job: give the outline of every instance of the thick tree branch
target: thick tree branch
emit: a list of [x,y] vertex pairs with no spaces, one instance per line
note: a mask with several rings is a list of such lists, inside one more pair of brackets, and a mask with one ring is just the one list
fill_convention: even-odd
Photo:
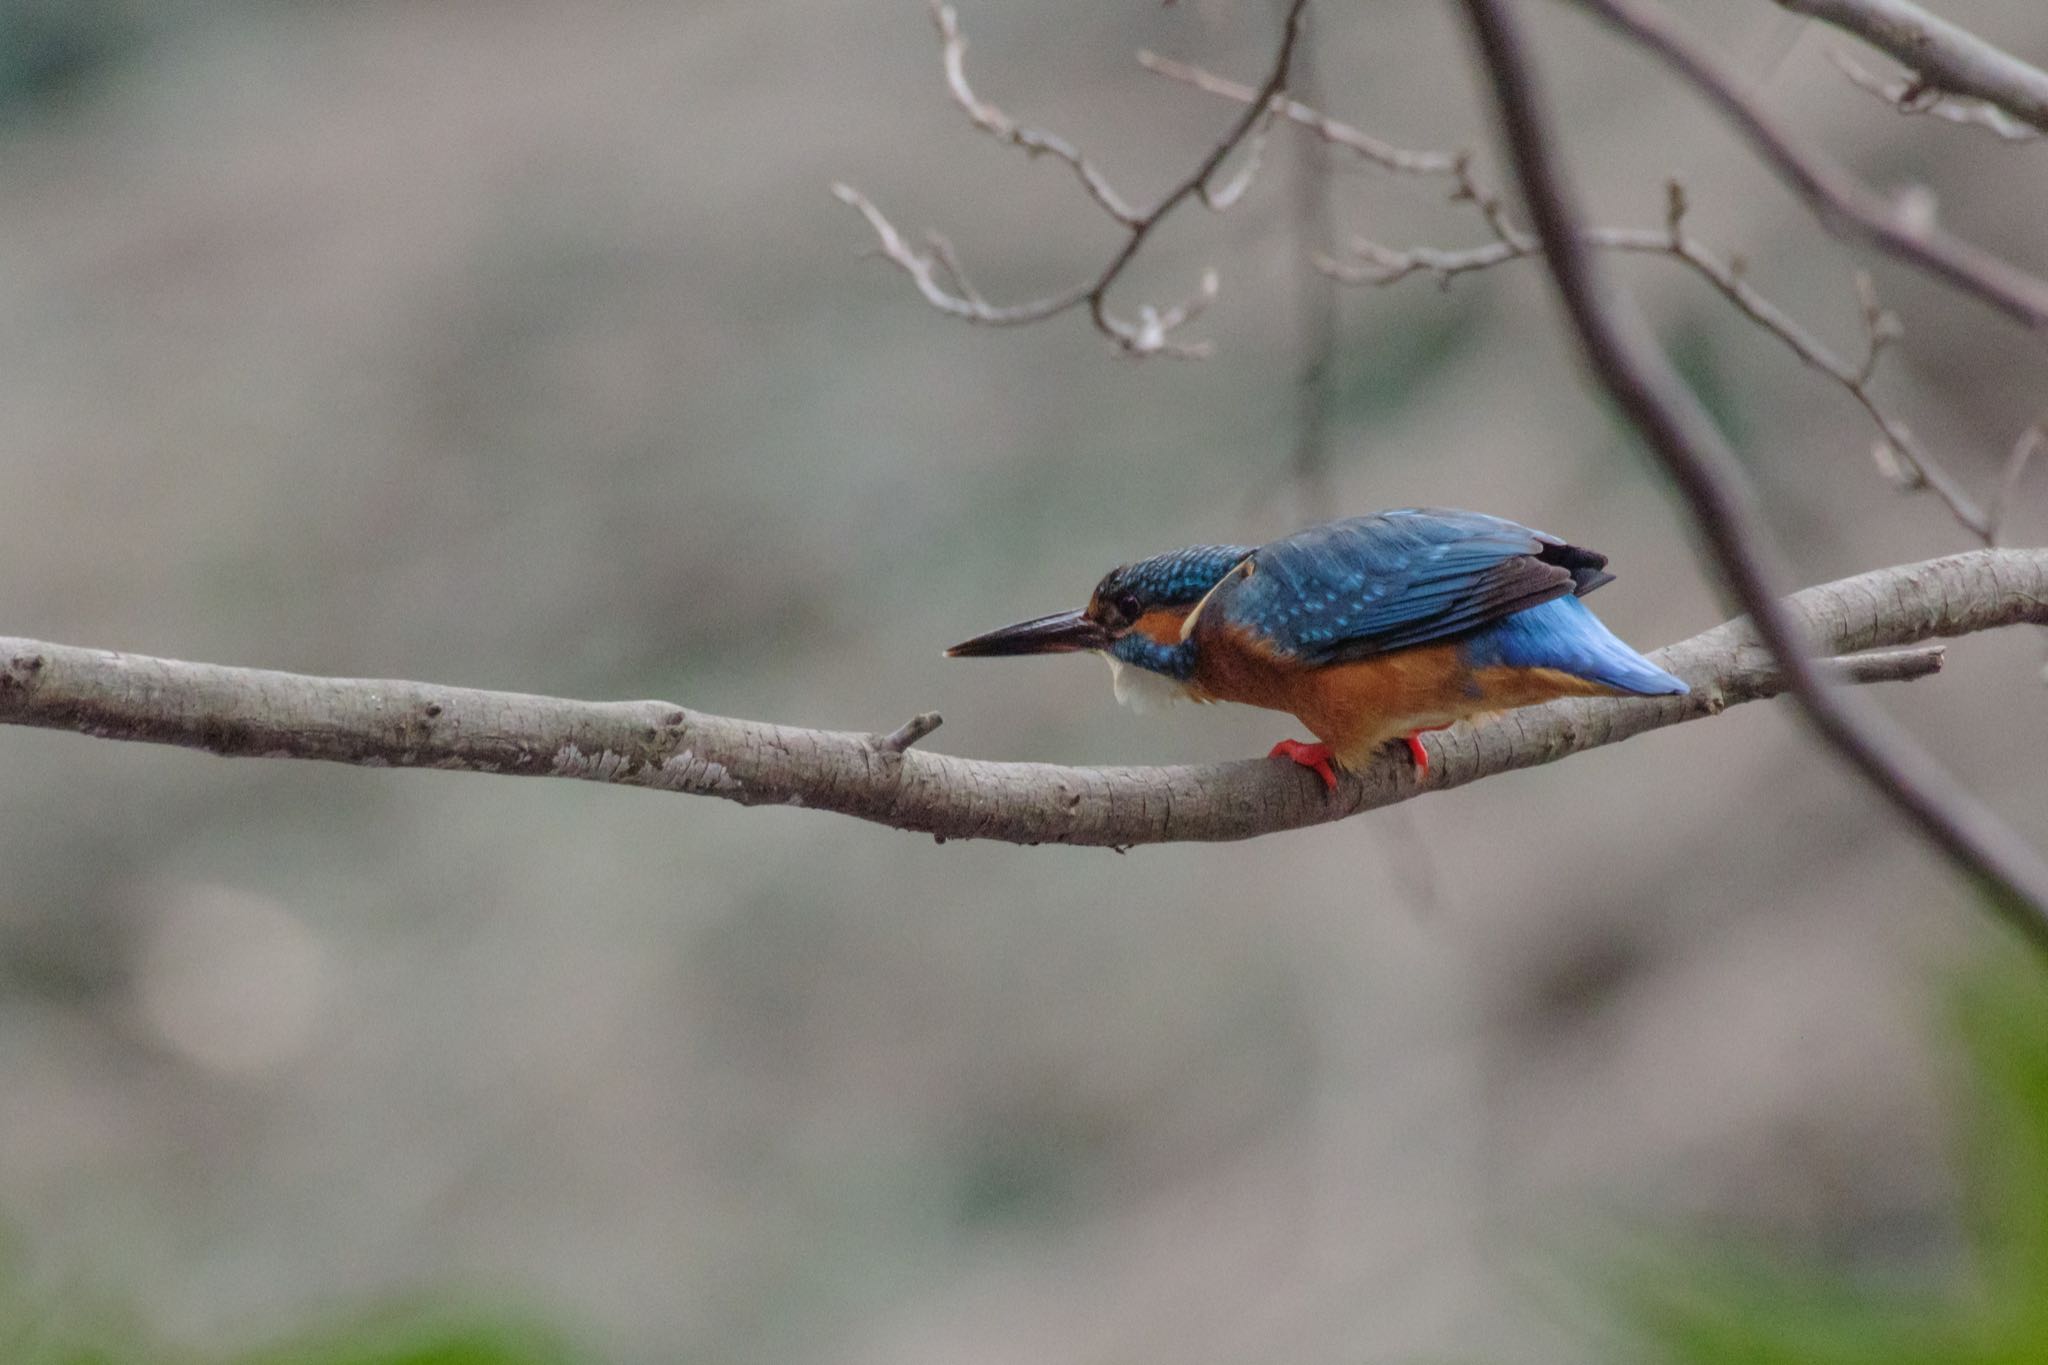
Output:
[[1844,169],[1810,149],[1802,147],[1660,9],[1639,0],[1575,0],[1578,4],[1654,55],[1713,105],[1782,181],[1809,204],[1824,227],[1837,236],[1861,242],[1934,275],[2032,327],[2048,326],[2048,283],[1942,229],[1920,212],[1875,193]]
[[1755,621],[1761,639],[1784,668],[1788,687],[1821,737],[1951,858],[2000,893],[1991,903],[2042,949],[2048,949],[2048,863],[1875,707],[1831,685],[1806,652],[1811,646],[1803,624],[1777,595],[1783,571],[1745,470],[1713,420],[1659,350],[1640,316],[1608,279],[1597,253],[1584,241],[1582,217],[1555,150],[1550,118],[1508,0],[1462,0],[1498,114],[1499,124],[1566,313],[1595,376],[1644,437],[1678,490],[1726,585]]
[[1907,0],[1775,0],[1782,8],[1832,25],[1871,44],[1914,72],[1919,85],[1949,94],[1970,97],[1993,105],[2041,132],[2048,133],[2048,73]]
[[[1655,654],[1696,689],[1690,698],[1565,702],[1513,712],[1432,735],[1430,777],[1419,784],[1404,753],[1375,764],[1326,798],[1317,779],[1294,765],[1259,760],[1172,767],[1096,768],[977,761],[907,749],[937,718],[924,715],[890,736],[821,731],[715,716],[659,701],[592,702],[394,681],[320,678],[0,638],[0,722],[181,746],[229,756],[313,759],[374,767],[405,767],[568,778],[719,796],[745,805],[804,805],[941,837],[1108,846],[1239,839],[1317,824],[1586,750],[1780,693],[1786,683],[1746,623],[1736,620]],[[1816,645],[1833,652],[1888,650],[1828,664],[1849,682],[1922,677],[1940,666],[1940,650],[1919,643],[2023,622],[2048,623],[2048,548],[1980,551],[1880,571],[1802,591],[1785,608]]]

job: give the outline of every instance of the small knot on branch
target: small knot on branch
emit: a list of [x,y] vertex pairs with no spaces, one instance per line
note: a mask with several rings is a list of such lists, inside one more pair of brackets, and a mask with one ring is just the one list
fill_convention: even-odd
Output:
[[893,731],[885,735],[878,735],[873,740],[874,747],[884,753],[901,754],[937,730],[943,723],[941,715],[935,712],[926,712],[917,714]]
[[39,653],[14,656],[5,667],[0,667],[0,691],[15,689],[26,690],[37,678],[44,666],[45,660]]

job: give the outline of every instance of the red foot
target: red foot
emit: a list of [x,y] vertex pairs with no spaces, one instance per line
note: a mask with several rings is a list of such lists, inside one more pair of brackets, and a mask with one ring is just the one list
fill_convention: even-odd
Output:
[[1420,740],[1421,734],[1449,728],[1447,724],[1437,726],[1425,727],[1404,737],[1404,741],[1417,770],[1418,780],[1426,779],[1429,768],[1429,761],[1427,752]]
[[1332,764],[1333,754],[1328,745],[1320,743],[1305,743],[1289,739],[1276,743],[1267,757],[1284,757],[1315,772],[1320,776],[1328,790],[1334,792],[1339,784]]

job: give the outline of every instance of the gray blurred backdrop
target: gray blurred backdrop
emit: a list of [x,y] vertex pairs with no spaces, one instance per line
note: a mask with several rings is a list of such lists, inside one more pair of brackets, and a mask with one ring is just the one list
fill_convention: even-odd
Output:
[[[1953,1222],[1930,988],[1978,931],[1967,892],[1770,705],[1343,824],[1238,846],[1086,851],[934,843],[840,818],[569,784],[245,762],[26,731],[0,732],[0,1216],[36,1266],[125,1299],[172,1340],[212,1347],[390,1293],[475,1292],[528,1303],[622,1362],[1313,1362],[1580,1357],[1570,1250],[1601,1221],[1701,1217],[1793,1246],[1885,1259],[1939,1254]],[[943,227],[999,299],[1052,290],[1096,269],[1117,239],[1057,165],[1029,163],[973,131],[946,97],[919,2],[9,0],[0,30],[0,630],[72,643],[272,667],[684,704],[788,722],[875,730],[939,709],[938,747],[982,757],[1140,763],[1256,754],[1292,731],[1286,717],[1215,709],[1129,717],[1088,662],[946,663],[941,646],[999,623],[1076,604],[1111,564],[1188,541],[1268,538],[1307,517],[1434,501],[1508,514],[1610,552],[1621,575],[1599,606],[1640,647],[1691,635],[1723,614],[1658,479],[1585,388],[1534,270],[1344,294],[1329,393],[1328,496],[1310,500],[1286,478],[1304,414],[1300,145],[1282,136],[1243,206],[1174,220],[1119,295],[1167,301],[1219,268],[1208,363],[1127,362],[1076,318],[1013,333],[973,330],[924,308],[827,185],[849,179],[907,228]],[[1832,341],[1857,348],[1853,265],[1692,101],[1571,13],[1536,8],[1577,168],[1608,221],[1656,224],[1667,173],[1691,187],[1697,229]],[[1749,457],[1806,579],[1967,547],[1940,504],[1886,485],[1855,407],[1669,262],[1635,261],[1626,274]],[[982,93],[1077,138],[1140,200],[1184,173],[1232,110],[1135,68],[1141,46],[1255,77],[1277,28],[1261,0],[997,5],[963,12]],[[1880,183],[1928,182],[1952,226],[2040,270],[2047,151],[1886,112],[1826,62],[1831,39],[1754,0],[1684,6],[1764,99]],[[2040,346],[1984,310],[1879,267],[1908,329],[1883,389],[1980,489],[2043,396]],[[1321,5],[1313,58],[1334,112],[1411,145],[1486,145],[1485,126],[1447,5]],[[1882,698],[2030,836],[2048,841],[2038,636],[1963,641],[1946,674]],[[1340,167],[1336,221],[1394,243],[1482,240],[1439,187]],[[1946,11],[2040,60],[2048,12],[2022,0],[1953,0]],[[2025,495],[2011,539],[2040,539],[2043,497]]]

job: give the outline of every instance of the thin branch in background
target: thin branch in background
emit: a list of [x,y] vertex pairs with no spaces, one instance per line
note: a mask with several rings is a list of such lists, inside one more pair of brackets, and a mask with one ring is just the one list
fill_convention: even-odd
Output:
[[[1990,507],[1990,524],[1985,538],[1987,545],[1995,546],[1998,542],[2014,497],[2034,458],[2044,446],[2048,446],[2048,416],[2044,416],[2028,426],[2014,443],[2006,459],[1999,487]],[[2043,681],[2048,681],[2048,665],[2044,665],[2042,672]]]
[[2027,427],[2013,445],[2005,463],[1999,488],[1991,506],[1985,538],[1988,544],[1996,544],[2014,496],[2032,461],[2043,445],[2048,445],[2048,417],[2043,417]]
[[[1286,88],[1305,24],[1308,0],[1286,0],[1284,31],[1267,77],[1250,104],[1196,168],[1146,210],[1134,208],[1080,149],[1063,137],[1023,125],[975,92],[965,73],[966,40],[954,10],[942,0],[930,0],[949,94],[979,129],[1033,157],[1051,156],[1069,167],[1092,201],[1128,234],[1121,246],[1095,278],[1063,292],[1014,305],[995,306],[971,286],[959,259],[942,237],[929,236],[925,250],[912,246],[868,198],[846,183],[835,183],[833,194],[860,212],[875,233],[881,254],[911,277],[921,297],[942,313],[987,326],[1028,325],[1085,306],[1095,327],[1131,355],[1200,358],[1209,354],[1208,344],[1176,342],[1172,334],[1196,318],[1218,294],[1217,272],[1205,270],[1198,293],[1172,307],[1140,306],[1134,319],[1117,315],[1109,309],[1108,294],[1157,225],[1191,197],[1218,212],[1242,198],[1259,169],[1270,116],[1265,109]],[[1242,146],[1246,158],[1238,173],[1220,186],[1212,182],[1225,161]]]
[[1959,125],[1979,127],[2008,142],[2026,142],[2041,139],[2043,132],[2020,121],[1997,106],[1979,100],[1957,97],[1916,77],[1887,79],[1867,69],[1846,52],[1830,49],[1829,57],[1851,83],[1877,97],[1902,115],[1922,115]]
[[[1450,172],[1455,154],[1429,150],[1406,149],[1384,141],[1323,113],[1313,104],[1275,94],[1267,102],[1271,112],[1313,132],[1324,141],[1390,171],[1403,174],[1440,175]],[[1258,103],[1260,90],[1192,65],[1148,51],[1140,51],[1136,59],[1144,69],[1197,89],[1247,106]]]
[[[220,755],[579,780],[713,797],[747,806],[814,808],[941,837],[1104,846],[1241,839],[1317,825],[1582,752],[1782,693],[1785,672],[1740,619],[1653,652],[1650,657],[1691,684],[1685,697],[1572,700],[1500,713],[1429,736],[1429,774],[1419,783],[1407,751],[1397,748],[1342,780],[1335,796],[1297,764],[1260,760],[1163,767],[1090,768],[971,760],[911,747],[937,719],[921,715],[889,735],[826,731],[713,715],[662,701],[601,702],[448,687],[408,680],[327,678],[164,659],[19,639],[0,639],[0,723],[183,747]],[[1784,606],[1822,648],[1847,657],[1820,661],[1832,676],[1859,683],[1912,680],[1940,670],[1943,650],[1927,641],[2048,620],[2048,549],[1983,550],[1884,569],[1799,591]]]
[[[1836,382],[1864,409],[1880,433],[1873,453],[1881,471],[1903,491],[1927,489],[1942,500],[1959,523],[1988,545],[1990,519],[1974,497],[1900,420],[1881,404],[1871,387],[1879,359],[1901,332],[1897,318],[1879,305],[1867,272],[1856,276],[1867,338],[1862,363],[1850,364],[1747,281],[1738,261],[1721,257],[1683,229],[1688,206],[1681,183],[1668,181],[1665,229],[1591,228],[1585,240],[1601,249],[1659,255],[1679,261],[1708,282],[1745,316],[1785,344],[1805,364]],[[1454,277],[1541,255],[1541,242],[1514,222],[1500,196],[1477,178],[1469,152],[1400,151],[1396,158],[1382,156],[1389,145],[1319,111],[1312,103],[1294,103],[1288,118],[1320,139],[1405,173],[1448,177],[1453,183],[1452,200],[1474,205],[1495,240],[1466,250],[1418,246],[1397,249],[1362,237],[1351,240],[1352,260],[1339,261],[1324,253],[1314,261],[1325,274],[1346,284],[1384,286],[1424,273],[1447,285]],[[1147,68],[1204,91],[1242,103],[1256,96],[1250,88],[1192,66],[1151,58]]]
[[979,98],[966,79],[964,60],[967,45],[954,9],[935,0],[930,9],[941,39],[941,57],[949,93],[976,126],[997,139],[1024,150],[1028,156],[1050,155],[1068,165],[1091,197],[1115,221],[1127,227],[1135,227],[1142,215],[1127,204],[1097,168],[1065,138],[1017,123],[995,105]]
[[1886,198],[1865,186],[1845,169],[1811,149],[1804,148],[1715,64],[1701,46],[1679,29],[1661,9],[1638,0],[1574,0],[1659,60],[1713,105],[1780,179],[1807,203],[1825,229],[1839,237],[1860,242],[1937,277],[2033,328],[2048,326],[2048,282],[1942,229],[1925,208],[1924,197]]
[[2043,134],[2048,132],[2048,73],[1908,0],[1775,0],[1784,9],[1831,25],[1874,46],[1913,72],[1918,85],[1929,90],[1984,101]]
[[[1778,586],[1785,576],[1749,478],[1712,419],[1656,345],[1640,315],[1607,277],[1599,253],[1585,241],[1583,218],[1559,161],[1549,113],[1509,0],[1461,0],[1497,113],[1499,130],[1522,188],[1550,275],[1593,375],[1641,433],[1674,485],[1712,555],[1718,574],[1748,614],[1758,637],[1784,672],[1789,690],[1824,741],[1935,845],[1998,893],[1985,901],[2040,949],[2048,950],[2048,863],[1879,710],[1816,667],[1804,624],[1782,601]],[[1606,9],[1615,0],[1584,0]]]
[[1245,144],[1245,154],[1239,171],[1219,188],[1211,188],[1206,180],[1197,183],[1197,192],[1203,205],[1215,213],[1226,211],[1240,201],[1251,185],[1261,167],[1273,120],[1270,115],[1258,120]]
[[931,250],[921,251],[909,245],[873,203],[847,184],[834,184],[832,193],[861,213],[876,233],[880,252],[910,276],[920,293],[935,309],[972,322],[994,326],[1022,325],[1049,318],[1081,304],[1088,297],[1085,286],[1051,297],[1005,307],[993,306],[975,290],[949,246],[940,246],[944,238],[929,238]]
[[[1297,415],[1291,473],[1304,524],[1333,515],[1330,467],[1331,411],[1341,324],[1338,296],[1333,281],[1308,264],[1328,253],[1336,233],[1328,140],[1312,139],[1299,144],[1294,167],[1292,226],[1296,244],[1300,359],[1296,381]],[[1314,51],[1310,48],[1299,57],[1296,88],[1311,107],[1321,105]]]
[[[1943,501],[1959,523],[1988,544],[1989,517],[1965,487],[1907,426],[1880,403],[1871,386],[1881,356],[1900,334],[1898,319],[1878,303],[1869,275],[1860,272],[1855,279],[1866,333],[1865,355],[1855,364],[1840,356],[1749,282],[1737,261],[1719,256],[1684,228],[1688,205],[1681,182],[1668,181],[1665,225],[1661,230],[1608,227],[1587,228],[1584,241],[1602,250],[1662,256],[1679,262],[1710,284],[1750,321],[1779,340],[1806,365],[1834,381],[1863,408],[1879,431],[1875,454],[1881,470],[1902,490],[1928,489]],[[1354,261],[1320,260],[1320,268],[1349,284],[1384,286],[1424,273],[1446,284],[1455,277],[1542,255],[1541,242],[1508,219],[1495,197],[1462,168],[1455,198],[1477,204],[1497,240],[1470,249],[1447,250],[1423,246],[1397,249],[1363,238],[1353,239]]]

